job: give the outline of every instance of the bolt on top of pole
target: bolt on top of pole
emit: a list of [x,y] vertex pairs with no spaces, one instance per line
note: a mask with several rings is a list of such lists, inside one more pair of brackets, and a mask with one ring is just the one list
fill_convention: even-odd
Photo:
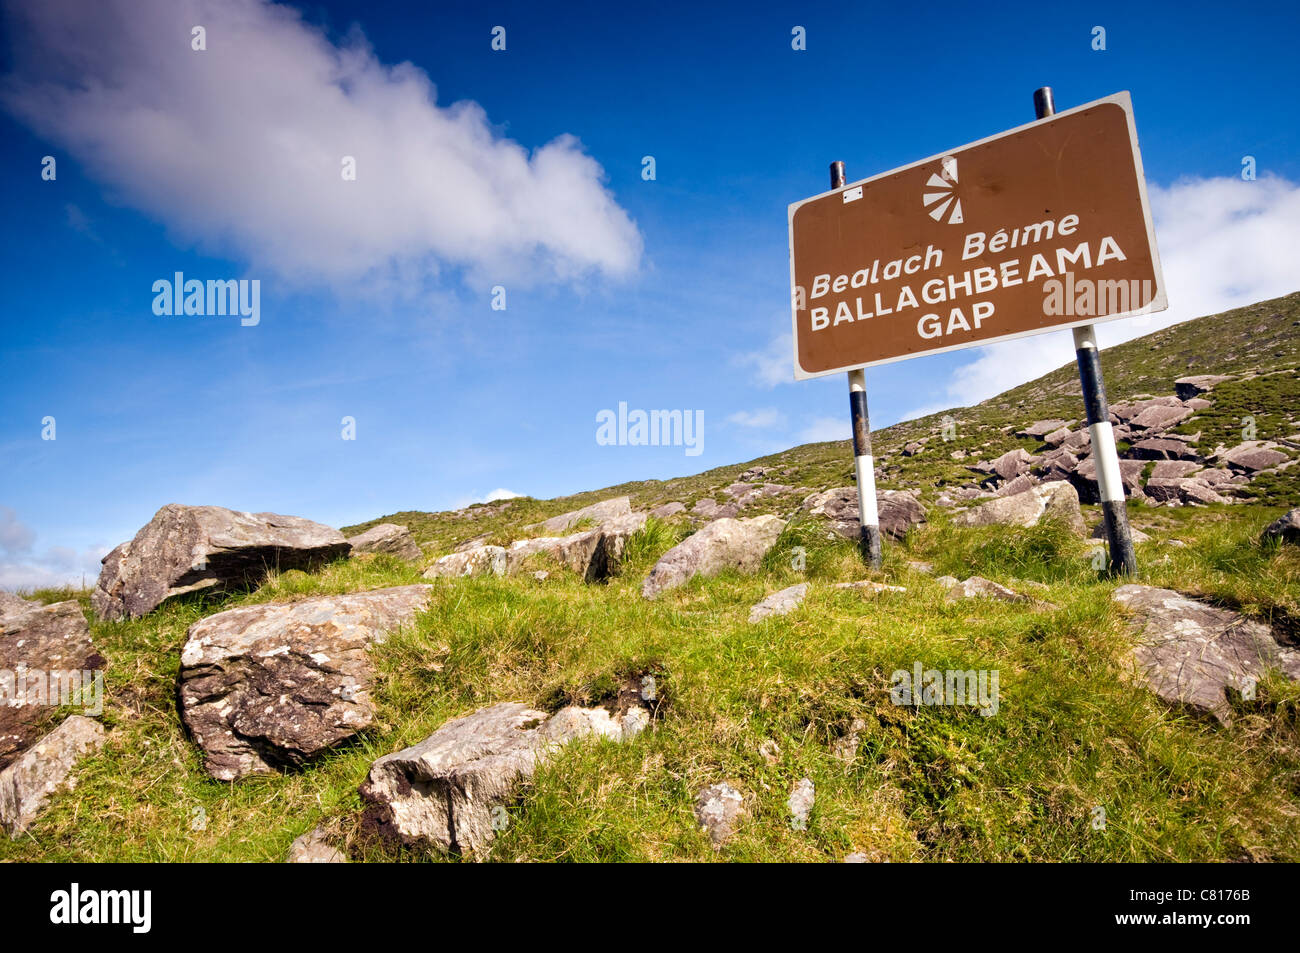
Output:
[[1036,118],[1042,119],[1055,114],[1055,109],[1053,91],[1049,85],[1035,90],[1033,96]]

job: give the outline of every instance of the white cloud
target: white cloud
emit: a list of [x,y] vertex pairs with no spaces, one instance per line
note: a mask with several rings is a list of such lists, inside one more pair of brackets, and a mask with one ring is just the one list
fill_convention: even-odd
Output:
[[478,503],[488,503],[517,498],[524,495],[505,488],[497,488],[482,496],[473,495],[460,497],[452,504],[451,509],[456,510]]
[[849,439],[851,435],[850,423],[847,418],[825,416],[813,418],[809,423],[800,433],[799,440],[804,443],[843,440]]
[[775,408],[764,408],[753,411],[739,411],[730,415],[726,418],[727,422],[739,427],[760,429],[768,429],[784,427],[786,420],[785,415]]
[[80,552],[68,547],[56,546],[37,552],[34,548],[36,533],[20,520],[11,508],[0,506],[0,588],[9,590],[60,587],[67,585],[80,586],[83,581],[91,586],[98,577],[101,559],[109,550],[108,546],[93,547]]
[[[618,278],[636,271],[643,246],[639,230],[603,185],[604,172],[572,136],[563,135],[533,151],[496,133],[481,107],[470,101],[439,106],[430,77],[411,63],[381,64],[357,28],[338,46],[292,9],[259,0],[17,0],[8,18],[16,67],[0,88],[0,101],[39,134],[72,154],[119,200],[164,222],[175,238],[213,253],[232,254],[295,282],[399,281],[436,272],[440,265],[465,268],[475,280],[577,279],[597,273]],[[191,50],[192,25],[206,27],[206,51]],[[342,180],[343,156],[356,158],[356,181]]]
[[[1300,288],[1300,184],[1269,176],[1252,182],[1227,178],[1181,180],[1168,187],[1148,185],[1170,308],[1162,313],[1096,325],[1099,343],[1105,348],[1183,321],[1287,294]],[[954,370],[945,385],[946,400],[907,413],[904,420],[956,406],[969,406],[1074,360],[1071,332],[1054,332],[976,349],[974,360]]]
[[[793,382],[793,333],[788,327],[771,339],[766,347],[760,350],[742,353],[735,358],[739,365],[753,368],[756,382],[762,386],[770,388],[783,383]],[[789,322],[788,313],[783,320]]]

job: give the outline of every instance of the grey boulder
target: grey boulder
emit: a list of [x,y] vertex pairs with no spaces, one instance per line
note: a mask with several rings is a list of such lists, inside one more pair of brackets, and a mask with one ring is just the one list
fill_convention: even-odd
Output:
[[73,715],[64,720],[61,725],[35,743],[0,773],[0,822],[12,837],[16,837],[28,829],[52,796],[73,786],[72,773],[82,759],[102,747],[106,737],[105,729],[96,721],[80,715]]
[[180,702],[183,721],[204,754],[207,773],[219,780],[232,780],[303,764],[354,737],[373,723],[371,646],[402,625],[410,624],[427,603],[432,586],[414,585],[344,595],[316,597],[298,602],[246,606],[218,613],[191,625],[181,658]]
[[[43,606],[38,603],[11,599],[5,604],[10,608],[0,611],[0,672],[14,678],[13,688],[6,684],[0,690],[0,769],[7,765],[45,732],[49,716],[62,704],[80,703],[87,708],[98,699],[86,697],[87,689],[94,689],[95,672],[105,667],[105,660],[95,649],[80,603],[69,601]],[[19,672],[24,674],[21,684],[16,680]]]
[[752,624],[774,615],[786,615],[802,604],[808,592],[809,583],[800,583],[774,593],[766,597],[752,607],[749,616],[748,621]]
[[1261,535],[1261,540],[1277,539],[1285,543],[1300,544],[1300,507],[1291,510],[1268,525]]
[[1056,481],[1031,488],[1025,492],[991,500],[953,516],[953,524],[960,526],[980,526],[1000,524],[1027,527],[1037,525],[1044,517],[1062,520],[1079,536],[1084,536],[1086,532],[1077,493],[1068,482]]
[[270,570],[309,569],[348,554],[350,546],[338,530],[301,518],[268,513],[245,513],[214,506],[164,505],[130,542],[121,544],[103,559],[103,568],[91,600],[97,618],[111,620],[142,617],[170,597],[201,590],[223,591],[232,587],[257,585]]
[[362,533],[347,539],[353,555],[369,553],[390,555],[406,561],[419,561],[424,554],[406,526],[385,523],[377,525]]
[[1139,639],[1133,655],[1148,684],[1162,699],[1210,713],[1221,722],[1231,721],[1231,710],[1226,692],[1230,687],[1241,691],[1252,685],[1270,668],[1276,667],[1293,680],[1300,679],[1300,652],[1280,646],[1268,625],[1247,618],[1234,611],[1211,606],[1170,590],[1130,583],[1116,589],[1111,597],[1132,614],[1132,625]]
[[754,572],[786,526],[786,521],[770,514],[746,519],[723,518],[710,523],[669,550],[660,558],[642,585],[642,595],[648,599],[657,598],[663,591],[682,585],[696,575],[712,576],[726,569],[736,569],[745,572]]
[[707,833],[715,849],[720,849],[722,845],[734,832],[747,813],[741,793],[729,784],[724,782],[705,787],[697,793],[695,803],[695,816],[702,829]]
[[550,518],[538,524],[530,525],[527,529],[544,531],[548,533],[560,533],[580,522],[588,520],[598,524],[613,518],[631,514],[630,497],[622,496],[598,502],[582,508]]
[[368,825],[384,838],[407,846],[429,847],[455,854],[470,854],[484,849],[509,820],[505,810],[521,783],[532,777],[539,765],[573,739],[592,736],[621,741],[636,734],[648,720],[644,709],[631,708],[619,719],[603,708],[565,708],[552,716],[519,703],[509,702],[494,705],[448,722],[417,744],[374,761],[360,790]]
[[596,528],[584,531],[565,537],[544,537],[514,541],[505,553],[507,574],[522,572],[535,558],[558,563],[575,572],[587,582],[600,582],[614,575],[622,559],[628,540],[646,524],[646,513],[631,513],[607,519]]
[[455,552],[440,558],[421,575],[426,579],[470,577],[489,575],[505,575],[507,563],[507,552],[504,547],[492,545],[480,545],[473,548]]
[[[856,540],[860,531],[857,491],[856,486],[846,486],[815,493],[806,498],[801,506],[801,511],[809,515],[822,517],[828,521],[832,530],[843,537]],[[881,490],[876,493],[879,524],[882,532],[896,539],[902,539],[910,529],[927,523],[927,513],[912,491]]]

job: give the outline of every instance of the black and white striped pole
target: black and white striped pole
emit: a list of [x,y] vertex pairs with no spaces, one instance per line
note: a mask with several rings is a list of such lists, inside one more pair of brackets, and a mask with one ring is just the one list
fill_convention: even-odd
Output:
[[[859,547],[864,563],[872,569],[880,569],[882,558],[880,532],[871,442],[864,369],[848,370],[849,390],[860,528],[859,533]],[[830,164],[831,190],[843,188],[846,183],[845,165],[841,160]]]
[[[1083,325],[1072,329],[1077,361],[1088,423],[1093,457],[1110,557],[1111,572],[1131,575],[1136,573],[1137,567],[1125,501],[1125,493],[1104,385],[1094,325]],[[1051,87],[1042,87],[1033,92],[1036,119],[1043,119],[1056,113]]]

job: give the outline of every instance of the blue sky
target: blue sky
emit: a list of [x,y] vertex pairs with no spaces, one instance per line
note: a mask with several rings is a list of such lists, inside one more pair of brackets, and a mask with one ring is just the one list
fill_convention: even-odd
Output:
[[[400,510],[453,508],[502,488],[545,498],[635,479],[680,475],[847,433],[846,384],[839,378],[793,383],[789,355],[787,204],[826,189],[828,161],[843,158],[852,181],[1032,120],[1032,90],[1052,84],[1059,109],[1130,89],[1172,303],[1167,315],[1108,324],[1102,343],[1300,287],[1300,160],[1294,44],[1300,17],[1295,5],[1057,4],[830,6],[815,14],[797,5],[565,5],[563,14],[536,4],[316,3],[275,10],[259,0],[77,3],[5,2],[0,87],[0,191],[6,211],[0,433],[0,587],[94,577],[98,558],[169,501],[284,512],[341,525]],[[976,401],[1072,360],[1068,338],[1058,334],[869,369],[872,423]],[[179,271],[192,278],[260,280],[260,324],[242,328],[237,318],[154,315],[152,283]],[[619,405],[705,411],[703,454],[687,457],[682,447],[598,446],[595,415]],[[343,184],[337,171],[342,154],[357,157],[358,181]],[[205,24],[207,50],[192,51],[189,24]],[[1245,155],[1256,157],[1258,180],[1241,181]],[[792,27],[806,28],[807,50],[791,50]],[[506,27],[506,51],[490,49],[495,25]],[[56,157],[57,179],[41,179],[43,156]],[[493,286],[506,288],[506,310],[491,310]],[[641,179],[644,155],[655,156],[656,180]],[[1092,50],[1093,26],[1106,28],[1106,50]],[[41,440],[44,417],[56,418],[56,440]],[[343,417],[356,419],[356,440],[341,439]]]

